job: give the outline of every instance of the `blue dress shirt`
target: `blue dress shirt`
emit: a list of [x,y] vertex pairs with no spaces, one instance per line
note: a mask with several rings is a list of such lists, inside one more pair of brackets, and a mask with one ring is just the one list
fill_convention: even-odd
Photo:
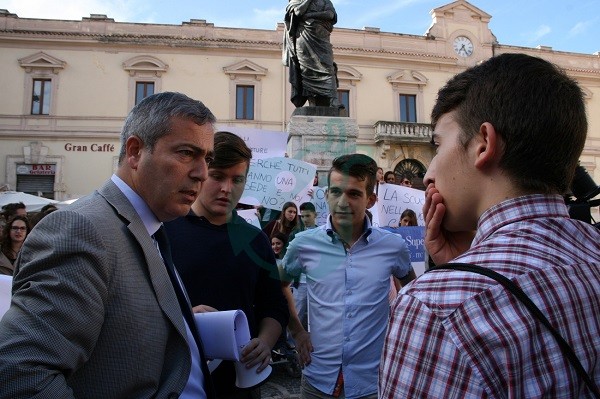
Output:
[[412,269],[409,251],[402,237],[372,226],[366,217],[362,236],[348,250],[332,227],[330,217],[326,225],[298,233],[290,243],[283,262],[286,273],[295,277],[302,273],[306,273],[308,292],[308,314],[310,335],[314,350],[311,356],[312,361],[302,372],[312,386],[327,394],[332,394],[341,367],[344,377],[344,390],[346,398],[351,399],[377,393],[378,368],[389,314],[389,304],[390,274],[403,279]]

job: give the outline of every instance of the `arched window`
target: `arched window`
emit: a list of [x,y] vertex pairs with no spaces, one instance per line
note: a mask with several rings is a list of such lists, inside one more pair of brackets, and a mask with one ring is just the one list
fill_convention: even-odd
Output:
[[426,172],[426,168],[424,167],[422,163],[414,159],[404,159],[397,164],[394,170],[394,173],[396,177],[396,181],[400,182],[402,177],[408,177],[412,182],[412,188],[423,189],[425,188],[423,181]]

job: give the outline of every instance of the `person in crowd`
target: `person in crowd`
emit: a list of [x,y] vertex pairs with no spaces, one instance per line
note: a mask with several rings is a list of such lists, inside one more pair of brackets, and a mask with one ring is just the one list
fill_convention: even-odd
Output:
[[[282,294],[279,275],[269,239],[259,230],[237,214],[235,208],[243,193],[252,154],[243,139],[232,133],[221,131],[215,134],[213,159],[209,167],[207,179],[202,183],[197,200],[193,204],[189,214],[165,224],[172,250],[174,262],[183,282],[195,311],[220,311],[241,309],[246,314],[252,339],[243,349],[241,361],[248,367],[259,365],[258,370],[262,371],[270,362],[271,350],[287,324],[288,315],[287,304]],[[224,360],[212,373],[217,395],[220,399],[229,398],[249,398],[259,393],[237,388],[235,384],[236,376],[234,362]]]
[[22,201],[17,203],[10,203],[2,206],[2,215],[6,221],[17,215],[23,216],[27,216],[27,211],[26,206]]
[[405,176],[402,176],[400,183],[401,186],[410,187],[412,187],[412,181],[409,177]]
[[395,175],[393,171],[387,171],[384,175],[384,181],[389,184],[395,184],[396,180],[395,179]]
[[559,68],[545,60],[523,54],[503,54],[491,58],[453,77],[440,90],[431,115],[433,130],[432,140],[436,153],[425,176],[426,198],[423,208],[426,226],[425,245],[436,266],[449,262],[450,269],[431,270],[402,290],[394,304],[382,357],[379,386],[381,398],[449,397],[474,398],[505,397],[541,398],[546,397],[591,397],[590,392],[549,331],[512,293],[492,279],[470,271],[452,270],[459,263],[470,263],[496,271],[523,290],[572,347],[584,369],[598,385],[600,380],[600,232],[591,225],[571,218],[562,196],[568,191],[586,140],[587,125],[585,104],[581,88]]
[[375,191],[376,195],[378,195],[379,185],[385,183],[384,177],[384,173],[383,168],[379,167],[378,166],[376,174],[376,178]]
[[389,311],[388,296],[389,276],[394,275],[405,284],[415,278],[410,261],[409,250],[401,237],[372,226],[364,211],[376,202],[374,191],[377,165],[372,158],[361,154],[347,154],[334,159],[328,175],[328,186],[326,197],[330,213],[326,225],[298,233],[290,243],[283,262],[285,270],[292,278],[304,273],[307,277],[310,332],[306,331],[294,318],[290,318],[290,329],[304,365],[301,389],[303,398],[320,397],[377,398],[377,373]]
[[275,232],[272,236],[271,241],[271,246],[277,261],[278,267],[283,259],[284,250],[288,242],[288,238],[283,233],[279,232]]
[[301,229],[301,223],[298,214],[298,209],[295,203],[290,201],[283,204],[281,213],[279,218],[272,221],[263,228],[263,232],[269,237],[272,237],[273,233],[280,232],[284,234],[289,238],[289,235],[294,231]]
[[[409,209],[405,209],[402,213],[400,218],[400,222],[398,227],[418,226],[417,218],[416,214],[413,210]],[[394,301],[401,286],[400,282],[396,278],[392,277],[390,279],[390,288],[389,299],[390,305]],[[398,228],[386,227],[382,227],[386,230],[398,234]]]
[[300,218],[302,222],[303,228],[304,230],[308,229],[317,228],[316,220],[317,214],[316,209],[314,204],[310,202],[304,202],[299,206],[300,212]]
[[385,182],[384,177],[384,171],[382,167],[378,167],[377,169],[376,178],[376,182],[379,184],[381,184]]
[[[285,278],[285,273],[283,267],[283,260],[285,252],[285,249],[288,243],[288,238],[282,232],[274,232],[271,241],[272,249],[276,259],[278,270],[280,274],[282,292],[287,302],[290,320],[295,319],[300,323],[297,316],[298,312],[295,305],[295,299],[292,285]],[[282,349],[285,345],[289,350],[296,347],[286,328],[282,333],[273,350],[280,355],[283,355]]]
[[[9,203],[2,206],[2,210],[0,220],[0,235],[4,229],[5,224],[6,226],[7,221],[17,215],[23,216],[27,216],[26,206],[22,201],[17,203]],[[0,240],[4,237],[0,236]]]
[[26,216],[18,215],[14,215],[3,228],[2,239],[0,243],[0,274],[9,275],[13,276],[14,268],[14,264],[25,240],[31,229],[29,222]]
[[31,227],[33,228],[42,218],[55,211],[59,208],[52,204],[48,204],[46,205],[40,209],[40,211],[36,213],[30,218],[31,222]]
[[[297,314],[300,321],[305,329],[308,329],[307,304],[307,295],[306,274],[302,273],[296,278],[292,284],[292,291]],[[310,202],[304,202],[300,206],[301,219],[303,223],[303,230],[313,229],[317,227],[316,220],[316,215],[317,217],[315,206]],[[296,233],[291,233],[289,239],[290,243],[295,237]]]
[[406,209],[402,212],[400,220],[400,227],[411,226],[418,226],[417,216],[415,212],[410,209]]
[[179,93],[165,92],[148,96],[132,109],[125,121],[121,134],[121,147],[117,172],[97,191],[69,206],[45,216],[26,239],[15,265],[11,306],[0,321],[0,398],[68,398],[140,398],[145,397],[214,398],[212,384],[190,306],[185,302],[184,293],[174,273],[161,222],[187,214],[205,179],[212,156],[215,117],[204,104]]

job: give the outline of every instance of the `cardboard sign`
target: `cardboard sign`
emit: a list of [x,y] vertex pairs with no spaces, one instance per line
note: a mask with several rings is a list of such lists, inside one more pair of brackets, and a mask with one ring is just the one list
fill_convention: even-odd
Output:
[[252,159],[259,159],[275,157],[283,157],[286,155],[286,151],[288,138],[288,133],[279,131],[273,131],[257,129],[225,126],[219,130],[228,131],[237,135],[243,139],[248,147],[252,150]]
[[425,268],[426,256],[424,242],[425,226],[407,226],[405,227],[399,227],[395,228],[387,227],[383,227],[383,229],[399,235],[403,237],[407,245],[410,252],[411,263],[416,275],[418,276],[424,273]]
[[237,210],[237,214],[244,219],[250,224],[260,229],[261,229],[261,225],[257,214],[257,210],[255,209],[248,209],[246,210]]
[[251,161],[244,192],[240,201],[241,203],[253,205],[261,205],[266,208],[281,210],[284,203],[288,201],[292,201],[299,205],[302,199],[300,194],[309,187],[311,187],[316,170],[315,166],[306,162],[290,158],[282,157],[274,157],[276,158],[252,159]]
[[[378,217],[377,219],[374,218],[374,224],[376,219],[379,224],[379,227],[397,227],[400,222],[400,216],[405,209],[411,209],[416,213],[417,217],[418,226],[424,226],[424,219],[422,209],[425,199],[425,192],[420,190],[398,185],[385,183],[378,186],[378,199],[375,206]],[[371,209],[371,213],[375,214],[375,210]]]

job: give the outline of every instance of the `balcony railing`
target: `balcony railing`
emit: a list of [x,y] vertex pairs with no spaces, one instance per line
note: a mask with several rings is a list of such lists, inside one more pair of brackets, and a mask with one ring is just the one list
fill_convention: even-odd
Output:
[[398,122],[379,121],[374,124],[375,131],[374,138],[376,142],[381,141],[385,141],[389,143],[428,143],[431,141],[432,131],[431,125],[422,123]]

